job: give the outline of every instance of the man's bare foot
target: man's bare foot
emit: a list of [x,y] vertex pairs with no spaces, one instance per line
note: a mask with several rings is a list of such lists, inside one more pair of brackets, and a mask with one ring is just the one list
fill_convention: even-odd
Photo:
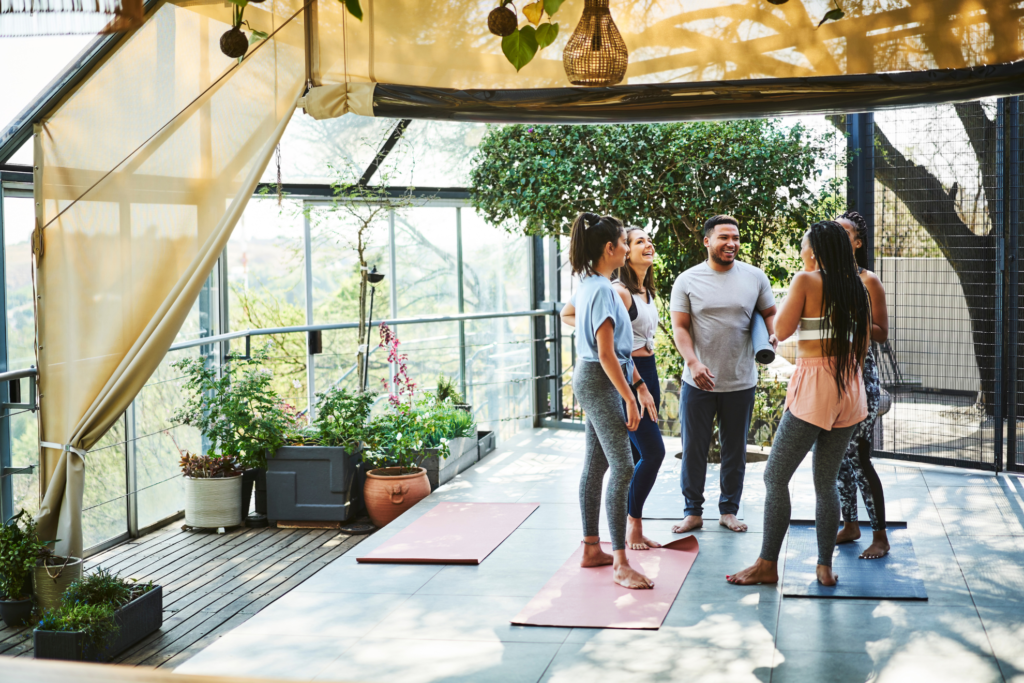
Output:
[[629,548],[635,550],[646,550],[652,548],[660,548],[660,544],[649,539],[643,535],[642,520],[628,516],[627,521],[626,543]]
[[758,558],[753,565],[731,576],[727,575],[726,578],[727,582],[737,585],[778,584],[778,573],[777,562],[771,562]]
[[654,583],[647,577],[630,566],[624,551],[615,551],[615,561],[613,579],[615,583],[630,589],[650,589],[654,587]]
[[859,557],[862,559],[879,559],[885,556],[889,553],[890,547],[885,530],[873,532],[873,542]]
[[611,565],[613,562],[613,556],[603,551],[598,537],[588,537],[584,539],[584,548],[583,557],[581,561],[581,567],[587,568]]
[[831,567],[827,567],[823,565],[817,565],[816,568],[817,579],[822,585],[831,587],[836,585],[839,577],[837,574],[834,574]]
[[672,533],[677,534],[686,533],[695,530],[700,529],[703,524],[702,516],[693,515],[689,515],[684,518],[680,524],[673,526]]
[[719,520],[719,525],[726,527],[735,532],[746,532],[748,528],[746,524],[740,522],[734,514],[721,514]]
[[861,537],[861,530],[858,522],[848,522],[850,521],[844,523],[844,525],[837,535],[836,543],[841,544],[851,542],[857,540]]

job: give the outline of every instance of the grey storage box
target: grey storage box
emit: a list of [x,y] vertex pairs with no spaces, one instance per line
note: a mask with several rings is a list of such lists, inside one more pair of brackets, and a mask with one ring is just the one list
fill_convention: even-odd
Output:
[[[437,456],[437,449],[432,448],[426,450],[426,455],[418,460],[417,464],[427,470],[427,476],[433,491],[473,465],[479,460],[478,439],[471,437],[459,437],[451,440],[449,444],[450,454],[445,460]],[[476,433],[474,428],[472,433]]]
[[355,501],[362,493],[354,490],[354,478],[361,451],[347,452],[345,448],[314,446],[285,446],[278,449],[274,456],[267,459],[267,517],[269,522],[292,521],[348,522],[353,517]]
[[480,460],[496,448],[496,433],[492,431],[478,431],[477,433],[479,453]]
[[104,651],[96,652],[87,646],[85,635],[82,631],[53,631],[35,630],[33,634],[33,654],[34,658],[82,661],[108,661],[139,642],[162,626],[162,587],[156,585],[153,589],[132,601],[115,612],[115,620],[119,628],[117,633]]

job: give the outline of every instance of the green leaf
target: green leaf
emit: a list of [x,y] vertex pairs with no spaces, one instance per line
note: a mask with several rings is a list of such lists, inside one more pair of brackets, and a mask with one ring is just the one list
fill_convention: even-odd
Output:
[[553,43],[557,37],[559,29],[558,23],[545,23],[537,28],[536,33],[536,40],[538,45],[541,49]]
[[251,33],[249,39],[249,44],[251,45],[261,40],[267,39],[270,35],[268,33],[254,29],[251,29]]
[[358,20],[362,21],[363,15],[359,0],[339,0],[343,2],[348,12]]
[[502,50],[509,62],[519,71],[532,60],[539,48],[535,29],[531,26],[525,26],[502,39]]
[[247,6],[248,2],[248,0],[229,0],[231,3],[239,7],[243,8]]
[[559,9],[564,0],[544,0],[544,8],[549,17],[553,16]]
[[828,21],[837,21],[843,18],[846,14],[840,9],[833,9],[826,13],[821,21],[818,25],[819,28],[823,24]]

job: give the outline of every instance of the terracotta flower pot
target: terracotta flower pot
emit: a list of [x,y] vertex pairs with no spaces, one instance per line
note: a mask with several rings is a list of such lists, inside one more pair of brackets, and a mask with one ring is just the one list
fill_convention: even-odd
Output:
[[425,468],[417,467],[414,472],[407,474],[395,474],[403,468],[391,467],[372,470],[368,472],[364,488],[364,497],[369,517],[375,526],[382,527],[388,524],[425,497],[430,494],[430,486]]

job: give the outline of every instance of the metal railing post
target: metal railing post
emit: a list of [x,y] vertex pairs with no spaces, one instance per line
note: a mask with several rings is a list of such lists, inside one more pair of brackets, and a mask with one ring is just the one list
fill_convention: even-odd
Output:
[[[310,325],[314,324],[313,313],[313,288],[312,255],[310,209],[303,201],[304,232],[304,265],[306,324]],[[308,404],[307,415],[311,424],[315,418],[315,356],[307,343],[307,396]],[[368,352],[363,363],[368,363]]]
[[[1020,97],[1007,97],[1002,101],[1004,108],[1003,127],[1005,139],[1003,172],[1005,176],[1003,199],[1005,208],[1004,215],[1004,262],[1006,289],[1004,297],[1006,337],[1004,349],[1010,351],[1005,355],[1006,433],[1006,469],[1017,469],[1017,451],[1018,385],[1019,329],[1019,265],[1017,261],[1019,243],[1021,178]],[[996,460],[997,473],[1002,469],[1002,458]]]
[[[533,397],[533,427],[540,427],[544,417],[549,415],[551,409],[549,405],[550,382],[543,378],[550,366],[547,348],[545,315],[533,318],[531,326],[532,335],[531,374],[535,377]],[[539,236],[531,236],[530,241],[529,259],[531,308],[536,309],[541,308],[544,290],[544,276],[543,239]]]
[[848,149],[852,157],[847,168],[847,203],[849,209],[858,211],[867,221],[868,231],[865,247],[868,270],[874,270],[874,235],[875,231],[874,196],[874,113],[858,113],[847,116]]
[[1006,155],[1006,98],[998,100],[996,118],[997,129],[996,152],[996,164],[997,184],[996,193],[997,219],[993,228],[995,248],[994,361],[993,450],[994,468],[997,473],[1002,470],[1004,459],[1004,443],[1003,438],[1005,390],[1003,354],[1004,355],[1004,338],[1005,276],[1004,267],[1006,207],[1005,167]]
[[[11,476],[2,476],[7,469],[12,467],[12,438],[10,424],[9,410],[5,406],[0,413],[0,522],[4,522],[13,515],[13,488]],[[4,211],[4,195],[2,182],[0,184],[0,246],[0,296],[0,305],[5,314],[3,322],[0,326],[0,372],[6,372],[8,368],[8,347],[6,317],[6,253]],[[9,403],[9,390],[7,382],[0,382],[0,402]]]
[[[456,233],[457,251],[456,255],[457,265],[457,299],[458,313],[464,313],[464,270],[462,236],[462,226],[461,207],[456,207]],[[459,354],[460,392],[465,402],[471,402],[467,393],[467,362],[466,345],[465,322],[460,320],[458,324],[459,328]]]

